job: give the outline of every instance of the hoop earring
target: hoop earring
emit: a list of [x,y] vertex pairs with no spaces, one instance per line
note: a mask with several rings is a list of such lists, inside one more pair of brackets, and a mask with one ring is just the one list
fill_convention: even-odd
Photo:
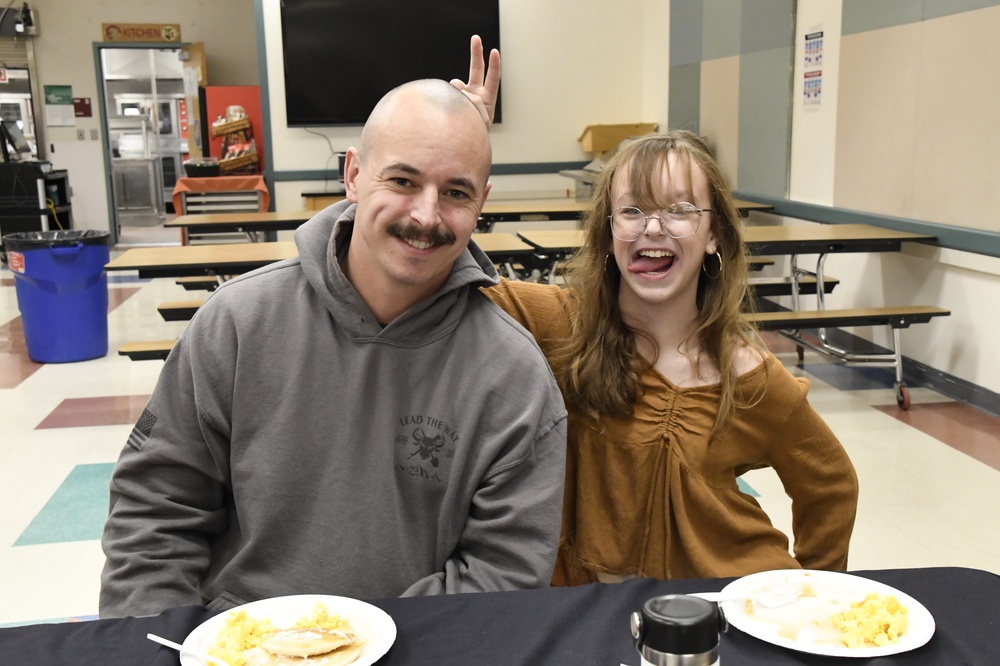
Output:
[[709,279],[714,280],[720,277],[723,271],[723,264],[722,259],[720,253],[717,251],[714,253],[717,258],[719,266],[716,275],[711,275],[706,269],[706,263],[708,262],[703,262],[702,269],[705,274]]

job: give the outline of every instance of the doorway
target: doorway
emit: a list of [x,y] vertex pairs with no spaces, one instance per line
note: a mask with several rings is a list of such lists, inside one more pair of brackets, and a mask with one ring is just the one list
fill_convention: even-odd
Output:
[[100,49],[97,57],[101,87],[102,122],[104,129],[111,229],[117,246],[140,245],[177,245],[181,239],[178,231],[164,228],[162,224],[173,216],[172,193],[188,153],[187,128],[187,100],[184,93],[184,77],[179,48],[158,48],[122,44]]
[[32,94],[29,69],[7,68],[4,71],[4,85],[0,87],[0,119],[7,134],[6,140],[13,140],[17,160],[39,160],[38,145],[32,99]]

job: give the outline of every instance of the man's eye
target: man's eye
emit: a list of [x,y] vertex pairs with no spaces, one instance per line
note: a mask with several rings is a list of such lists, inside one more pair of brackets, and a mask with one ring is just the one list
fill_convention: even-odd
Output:
[[447,196],[454,199],[459,200],[466,200],[470,198],[469,194],[465,192],[460,190],[452,189],[447,192]]
[[392,183],[400,187],[407,187],[412,183],[409,179],[401,177],[395,177],[390,179]]

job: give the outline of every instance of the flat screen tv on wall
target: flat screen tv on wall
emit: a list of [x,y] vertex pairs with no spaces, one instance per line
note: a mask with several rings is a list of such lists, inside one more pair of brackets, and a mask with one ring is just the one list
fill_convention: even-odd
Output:
[[[290,127],[362,125],[379,99],[392,88],[407,81],[422,78],[467,79],[470,35],[480,34],[486,53],[492,48],[500,48],[499,21],[499,0],[281,0],[281,15],[287,120]],[[495,122],[502,120],[498,98]]]

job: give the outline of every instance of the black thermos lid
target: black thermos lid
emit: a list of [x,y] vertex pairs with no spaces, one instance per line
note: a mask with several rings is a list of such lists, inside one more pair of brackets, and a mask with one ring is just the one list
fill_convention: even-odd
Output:
[[645,602],[641,610],[641,627],[636,637],[637,645],[663,654],[684,655],[707,653],[719,646],[719,635],[724,623],[717,605],[701,598],[683,595],[666,595],[653,598]]

